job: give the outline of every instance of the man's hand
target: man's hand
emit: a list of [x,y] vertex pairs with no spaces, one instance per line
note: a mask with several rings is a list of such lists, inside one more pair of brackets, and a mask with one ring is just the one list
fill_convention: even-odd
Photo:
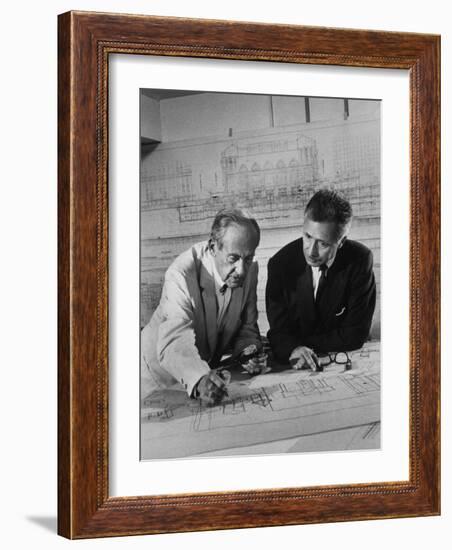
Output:
[[289,358],[289,362],[293,368],[299,370],[305,368],[309,368],[315,372],[319,364],[319,360],[317,356],[312,349],[304,346],[299,346],[293,350]]
[[193,393],[194,397],[200,400],[203,405],[208,406],[214,406],[220,403],[224,396],[227,395],[226,382],[217,374],[213,371],[211,371],[202,377],[197,384]]
[[[270,371],[272,369],[267,365],[267,361],[268,357],[267,354],[262,351],[258,351],[257,345],[252,344],[243,350],[240,355],[240,360],[244,369],[251,375],[264,374]],[[252,356],[250,359],[246,360],[247,356]]]

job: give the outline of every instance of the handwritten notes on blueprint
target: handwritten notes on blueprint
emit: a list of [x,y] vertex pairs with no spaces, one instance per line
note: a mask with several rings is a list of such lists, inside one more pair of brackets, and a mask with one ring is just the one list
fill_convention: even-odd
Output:
[[[263,375],[241,381],[232,382],[228,387],[229,395],[218,407],[204,407],[197,401],[189,398],[184,390],[178,386],[154,392],[142,402],[141,415],[141,459],[186,457],[219,450],[224,455],[224,450],[316,434],[321,434],[323,442],[330,431],[358,427],[367,430],[366,425],[379,427],[380,413],[380,387],[379,346],[375,345],[352,354],[352,370],[345,370],[343,365],[328,366],[323,373],[291,370]],[[316,450],[310,446],[303,448],[303,437],[291,451]],[[336,448],[332,435],[329,450],[338,450],[343,448],[339,442]],[[379,437],[371,439],[379,448]]]

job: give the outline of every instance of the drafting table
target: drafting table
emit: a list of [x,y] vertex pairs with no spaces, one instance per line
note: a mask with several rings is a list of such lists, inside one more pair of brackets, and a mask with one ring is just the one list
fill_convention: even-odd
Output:
[[324,372],[300,371],[273,362],[271,373],[252,377],[239,369],[231,372],[232,380],[228,387],[229,395],[216,407],[206,407],[188,396],[181,386],[176,385],[170,388],[153,392],[141,402],[141,459],[158,459],[197,456],[217,456],[267,454],[318,451],[334,451],[356,449],[379,449],[380,443],[380,342],[369,342],[360,350],[349,353],[352,361],[352,370],[346,370],[344,365],[333,364],[325,368]]

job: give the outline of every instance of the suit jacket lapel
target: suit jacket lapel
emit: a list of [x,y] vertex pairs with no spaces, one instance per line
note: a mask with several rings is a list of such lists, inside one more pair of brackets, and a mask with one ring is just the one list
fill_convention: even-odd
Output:
[[338,304],[343,292],[338,288],[339,278],[340,278],[339,273],[341,269],[341,264],[340,249],[333,263],[327,272],[327,280],[321,296],[317,306],[322,313],[323,322],[327,322],[332,315],[336,312]]
[[202,293],[202,297],[204,308],[206,333],[211,356],[214,354],[217,342],[217,307],[214,278],[212,271],[211,260],[206,253],[202,260],[200,280],[200,285]]
[[312,269],[304,262],[304,267],[297,279],[296,294],[296,299],[298,307],[298,316],[306,323],[313,326],[316,316],[313,292]]
[[243,287],[239,287],[232,289],[231,299],[226,314],[222,337],[222,348],[224,349],[228,344],[235,331],[237,326],[237,322],[240,317],[241,310],[241,306],[243,299],[243,294],[244,290]]

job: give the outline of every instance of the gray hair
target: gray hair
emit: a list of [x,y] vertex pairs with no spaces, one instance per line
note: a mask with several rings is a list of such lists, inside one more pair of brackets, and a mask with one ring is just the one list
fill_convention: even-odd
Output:
[[243,227],[250,228],[256,233],[258,244],[260,240],[260,229],[257,221],[249,216],[241,210],[237,209],[222,209],[215,216],[211,229],[209,243],[217,242],[220,249],[222,248],[222,241],[227,228],[231,225],[238,225]]

